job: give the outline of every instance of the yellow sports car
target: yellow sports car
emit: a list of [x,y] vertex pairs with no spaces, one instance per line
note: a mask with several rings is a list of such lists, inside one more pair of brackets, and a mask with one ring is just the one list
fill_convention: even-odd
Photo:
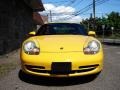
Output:
[[91,31],[90,30],[87,34],[83,26],[79,24],[69,23],[49,23],[41,26],[41,28],[36,32],[31,32],[28,34],[32,36],[28,38],[28,39],[24,41],[22,45],[20,54],[21,60],[22,71],[28,74],[36,75],[40,76],[55,77],[68,77],[81,76],[95,74],[100,72],[103,68],[103,51],[101,43],[96,39],[92,36],[95,36],[95,32]]

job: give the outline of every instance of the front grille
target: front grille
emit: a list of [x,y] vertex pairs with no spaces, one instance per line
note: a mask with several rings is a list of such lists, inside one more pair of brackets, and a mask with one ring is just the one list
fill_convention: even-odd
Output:
[[93,70],[97,68],[97,66],[100,66],[97,64],[93,65],[81,66],[80,65],[79,70],[72,70],[71,67],[71,63],[69,62],[63,62],[57,63],[59,62],[53,62],[51,66],[51,70],[45,70],[45,67],[41,66],[36,66],[26,65],[26,68],[31,71],[33,72],[42,73],[56,74],[62,75],[65,74],[72,74],[77,73],[88,72]]
[[96,64],[94,65],[92,65],[80,66],[79,67],[80,70],[77,72],[81,73],[79,72],[85,72],[90,71],[95,69],[100,65]]
[[94,68],[90,68],[92,69],[80,70],[72,70],[68,72],[56,72],[52,73],[54,72],[50,70],[40,70],[34,69],[30,69],[32,72],[43,73],[56,74],[56,75],[59,74],[59,75],[70,74],[79,73],[86,72],[94,70]]
[[95,65],[89,65],[83,66],[79,66],[80,69],[91,68],[95,68],[100,65],[96,64],[93,64]]
[[35,66],[29,65],[25,65],[25,67],[29,70],[33,71],[34,70],[38,70],[45,69],[45,67],[43,66]]

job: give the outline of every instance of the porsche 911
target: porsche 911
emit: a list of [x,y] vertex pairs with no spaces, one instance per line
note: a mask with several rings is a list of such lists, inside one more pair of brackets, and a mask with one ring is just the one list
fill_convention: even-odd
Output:
[[29,33],[30,37],[25,40],[22,44],[20,52],[21,63],[22,71],[25,73],[33,75],[51,77],[73,77],[80,76],[91,75],[96,74],[102,71],[103,67],[103,51],[102,46],[99,40],[98,40],[94,37],[96,36],[94,31],[91,31],[87,32],[83,25],[72,23],[50,23],[42,25],[38,31],[33,31]]

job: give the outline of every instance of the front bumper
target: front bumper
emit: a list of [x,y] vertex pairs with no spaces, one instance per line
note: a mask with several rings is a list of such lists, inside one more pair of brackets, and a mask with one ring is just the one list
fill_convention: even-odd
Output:
[[21,69],[25,72],[25,73],[39,76],[53,77],[70,77],[81,76],[95,74],[101,71],[103,69],[99,66],[91,68],[88,69],[76,70],[71,70],[70,72],[66,74],[65,72],[64,74],[62,73],[63,74],[58,73],[60,74],[56,73],[53,74],[51,70],[45,70],[31,69],[25,68],[25,67]]
[[[97,54],[93,55],[85,55],[81,52],[82,53],[78,52],[72,52],[68,53],[40,53],[40,55],[28,55],[24,53],[21,53],[21,59],[22,69],[25,73],[34,75],[50,77],[68,77],[81,76],[93,74],[100,72],[103,68],[103,53],[101,52]],[[63,65],[62,67],[61,65],[61,69],[63,70],[62,74],[61,72],[55,72],[53,73],[52,67],[52,63],[55,63],[53,62],[58,63],[71,63],[71,67],[70,67],[71,69],[67,72],[66,73],[67,69],[64,73],[64,71],[66,68],[62,68],[63,67],[65,66]]]

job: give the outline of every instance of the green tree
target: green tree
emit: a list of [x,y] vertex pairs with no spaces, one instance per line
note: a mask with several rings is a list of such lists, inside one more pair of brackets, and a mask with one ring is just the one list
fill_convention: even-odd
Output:
[[[118,12],[110,12],[112,13],[108,14],[104,17],[96,17],[96,22],[95,20],[96,24],[96,27],[95,25],[96,29],[96,33],[97,32],[102,35],[102,25],[105,25],[105,29],[106,35],[110,35],[112,32],[111,27],[114,27],[114,35],[116,36],[120,36],[120,13]],[[91,17],[88,19],[86,19],[82,21],[82,24],[88,28],[89,25],[89,30],[93,30],[93,18]]]
[[116,29],[120,29],[120,16],[118,12],[112,12],[106,16],[109,18],[107,18],[109,22],[108,23],[109,25],[114,27]]

